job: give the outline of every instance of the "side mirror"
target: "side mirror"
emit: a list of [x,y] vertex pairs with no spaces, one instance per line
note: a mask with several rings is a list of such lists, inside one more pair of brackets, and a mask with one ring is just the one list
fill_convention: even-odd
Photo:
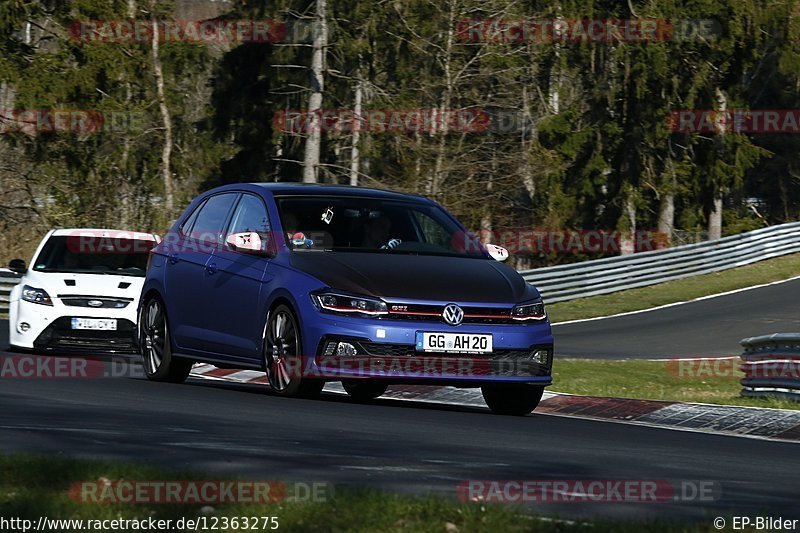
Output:
[[225,242],[234,250],[240,252],[258,255],[268,255],[266,251],[262,250],[262,240],[257,232],[246,232],[242,233],[236,233],[228,235]]
[[509,256],[509,251],[505,248],[497,245],[491,244],[486,244],[485,246],[490,256],[494,259],[500,262],[503,262],[507,260]]
[[27,267],[25,261],[21,259],[14,259],[9,262],[8,268],[12,271],[19,274],[23,274],[27,271]]

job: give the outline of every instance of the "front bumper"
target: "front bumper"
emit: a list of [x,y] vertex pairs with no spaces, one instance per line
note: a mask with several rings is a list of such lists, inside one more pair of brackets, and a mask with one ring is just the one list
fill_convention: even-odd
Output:
[[71,325],[71,317],[60,317],[51,323],[33,342],[34,351],[66,353],[81,353],[96,352],[120,354],[134,354],[139,352],[134,340],[135,324],[129,320],[117,319],[117,329],[105,331],[93,330],[72,330]]
[[[135,353],[134,333],[136,320],[136,309],[134,302],[123,309],[95,309],[64,306],[59,299],[54,301],[54,306],[46,306],[15,299],[10,306],[9,329],[9,338],[11,347],[46,352],[82,353]],[[117,319],[117,331],[82,330],[72,330],[71,325],[72,318]]]
[[[428,384],[462,386],[467,387],[490,383],[525,383],[545,386],[552,383],[553,340],[549,323],[545,321],[520,324],[464,324],[456,326],[426,321],[392,320],[378,320],[369,318],[347,317],[317,313],[320,319],[309,325],[306,321],[305,338],[312,340],[313,357],[306,357],[304,363],[306,375],[330,380],[353,379],[367,379],[389,383]],[[493,334],[493,352],[485,354],[465,354],[421,352],[416,350],[416,333],[420,331]],[[331,352],[330,343],[348,342],[357,348],[356,355],[338,356]],[[542,352],[547,352],[543,362]]]

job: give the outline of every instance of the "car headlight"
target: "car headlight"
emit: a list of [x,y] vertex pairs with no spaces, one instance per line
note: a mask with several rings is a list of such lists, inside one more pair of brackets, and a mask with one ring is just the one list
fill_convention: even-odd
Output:
[[515,320],[543,320],[546,316],[544,304],[540,299],[534,302],[517,305],[512,309],[511,318]]
[[386,303],[379,299],[357,295],[350,295],[332,292],[322,292],[318,293],[312,293],[312,298],[316,306],[321,310],[326,312],[342,314],[372,316],[380,316],[388,314],[388,307]]
[[49,306],[53,306],[53,302],[48,294],[45,290],[25,285],[24,284],[21,295],[21,299],[28,302]]

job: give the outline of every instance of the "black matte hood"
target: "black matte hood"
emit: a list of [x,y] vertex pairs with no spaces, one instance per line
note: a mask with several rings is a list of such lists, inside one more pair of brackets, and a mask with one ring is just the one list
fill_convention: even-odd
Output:
[[518,303],[536,298],[539,294],[514,269],[490,259],[431,256],[383,253],[296,251],[291,253],[290,262],[293,267],[315,277],[332,288],[359,294],[372,295],[390,299],[408,299],[453,302]]

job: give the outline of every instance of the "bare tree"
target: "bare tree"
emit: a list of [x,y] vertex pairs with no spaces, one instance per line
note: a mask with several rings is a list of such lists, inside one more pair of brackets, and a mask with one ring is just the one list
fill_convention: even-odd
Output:
[[[714,240],[721,238],[722,220],[723,193],[720,184],[714,184],[715,190],[713,191],[712,206],[708,218],[708,240]],[[715,97],[720,117],[724,117],[727,110],[727,97],[721,89],[717,87],[715,91]],[[717,129],[717,142],[723,144],[726,127],[724,120],[719,120],[716,125]]]
[[155,13],[156,1],[151,0],[150,5],[153,28],[153,33],[151,44],[153,67],[156,84],[157,98],[164,131],[164,141],[162,149],[161,170],[164,189],[164,203],[168,218],[172,216],[174,208],[174,186],[171,167],[171,158],[173,146],[173,136],[171,116],[166,100],[164,87],[165,85],[162,65],[159,54],[159,26],[157,22]]
[[314,183],[318,181],[317,172],[320,161],[321,133],[322,126],[321,113],[324,84],[324,67],[328,33],[327,22],[327,0],[316,0],[316,11],[314,29],[310,87],[311,91],[308,108],[309,121],[308,122],[310,130],[306,139],[304,158],[303,182]]

